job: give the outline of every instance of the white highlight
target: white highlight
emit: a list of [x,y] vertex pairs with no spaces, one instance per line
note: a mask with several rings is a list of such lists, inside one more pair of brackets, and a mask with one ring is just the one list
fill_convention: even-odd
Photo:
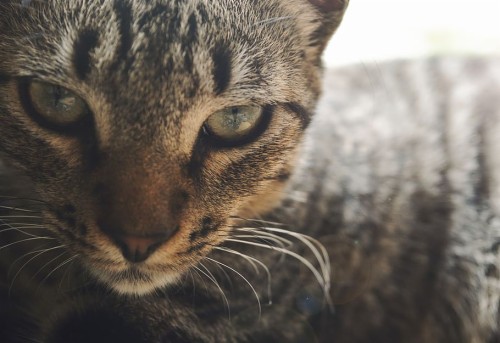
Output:
[[327,66],[363,62],[378,61],[399,58],[407,58],[440,54],[480,54],[485,55],[500,54],[500,1],[496,0],[377,0],[356,0],[350,2],[344,21],[330,43],[324,57]]

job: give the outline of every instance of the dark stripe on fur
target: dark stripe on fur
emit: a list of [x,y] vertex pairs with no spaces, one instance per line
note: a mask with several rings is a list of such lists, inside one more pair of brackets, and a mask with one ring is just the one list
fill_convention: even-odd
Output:
[[117,48],[116,53],[115,60],[111,68],[113,70],[117,68],[118,64],[126,59],[129,51],[132,45],[132,31],[131,24],[133,19],[132,16],[132,10],[130,6],[127,1],[121,0],[115,0],[114,4],[114,8],[119,28],[120,37],[120,41]]
[[190,235],[190,241],[191,243],[195,241],[200,238],[205,238],[210,234],[218,230],[219,225],[215,224],[212,219],[208,217],[207,217],[203,219],[202,226],[200,230],[192,232]]
[[477,180],[474,186],[474,190],[475,196],[474,202],[480,207],[482,207],[489,197],[490,193],[490,186],[487,163],[485,155],[485,145],[484,138],[485,132],[481,127],[478,135],[479,139],[477,161]]
[[69,213],[63,210],[56,210],[55,213],[56,218],[61,222],[68,225],[70,229],[73,229],[76,225],[76,218],[74,214],[73,213]]
[[303,129],[307,128],[310,123],[311,119],[311,115],[309,113],[304,107],[299,104],[294,102],[292,102],[284,104],[285,108],[293,112],[298,118],[301,122],[302,126]]
[[227,46],[220,42],[215,45],[212,51],[212,57],[214,66],[213,69],[213,77],[215,85],[215,93],[219,95],[225,91],[229,85],[231,79],[232,71],[232,56],[231,52]]
[[189,18],[188,21],[188,29],[185,37],[187,40],[182,42],[187,42],[192,43],[196,42],[198,37],[198,29],[197,18],[195,13],[192,13]]
[[[192,13],[189,18],[188,21],[187,31],[186,31],[182,41],[184,53],[184,65],[185,69],[189,72],[193,72],[194,60],[194,56],[193,47],[196,43],[198,39],[198,31],[196,14]],[[189,97],[193,97],[196,93],[192,88],[189,92]]]
[[[142,13],[142,14],[137,21],[137,25],[138,31],[143,32],[147,35],[151,35],[151,31],[148,23],[156,17],[160,16],[160,15],[164,17],[165,21],[170,20],[171,15],[169,9],[172,9],[166,5],[162,4],[157,4],[156,6],[149,10]],[[165,39],[170,39],[170,36],[175,33],[167,32],[169,34],[165,35]]]
[[292,175],[290,170],[286,170],[284,169],[279,172],[279,173],[274,179],[281,182],[284,182],[289,180],[291,176]]
[[[479,206],[479,210],[483,209],[490,196],[490,187],[491,189],[489,170],[489,164],[486,158],[486,150],[487,148],[485,139],[488,135],[487,129],[488,125],[488,118],[495,118],[497,99],[496,99],[498,92],[493,90],[494,87],[489,88],[485,85],[484,89],[479,93],[479,98],[475,101],[481,105],[477,115],[479,118],[479,124],[477,129],[478,145],[477,168],[477,173],[476,177],[477,181],[474,188],[475,196],[474,202]],[[487,73],[487,71],[479,69],[480,67],[472,65],[470,67],[473,73]]]
[[209,152],[209,148],[207,144],[205,144],[204,133],[200,132],[195,143],[191,152],[191,156],[190,160],[185,163],[184,169],[187,175],[191,178],[198,180],[200,176],[203,169],[203,166],[205,159]]
[[197,5],[197,12],[200,17],[202,25],[210,21],[210,17],[204,4],[201,3]]
[[76,73],[79,79],[84,80],[90,72],[92,67],[92,63],[91,52],[95,49],[97,45],[99,40],[99,36],[97,32],[93,30],[88,29],[83,31],[75,42],[74,47],[73,63],[75,68]]
[[309,38],[309,46],[314,47],[320,47],[325,44],[325,42],[329,36],[330,34],[328,28],[322,25],[312,33]]
[[205,248],[208,244],[207,242],[202,242],[195,244],[190,246],[190,248],[184,253],[188,255],[199,251],[200,251]]
[[[273,176],[264,162],[265,161],[276,158],[287,152],[280,144],[271,144],[263,145],[251,151],[241,158],[231,163],[223,172],[220,177],[220,180],[224,180],[224,182],[216,186],[220,189],[226,188],[226,184],[232,185],[232,191],[236,192],[242,196],[245,196],[254,192],[253,186],[247,186],[250,185],[255,185],[256,182],[265,180]],[[245,179],[254,180],[251,182],[246,182]],[[242,175],[246,176],[243,179]]]
[[[386,301],[395,304],[389,308],[391,318],[406,318],[408,327],[405,334],[407,335],[403,341],[412,337],[417,337],[428,323],[425,321],[431,316],[435,316],[434,309],[443,308],[442,302],[453,301],[439,296],[441,284],[440,273],[445,267],[447,247],[449,243],[449,233],[452,227],[452,216],[453,210],[448,196],[450,187],[444,185],[442,195],[436,196],[423,192],[417,192],[413,195],[410,207],[414,214],[408,224],[410,229],[407,239],[402,240],[401,254],[393,270],[392,283],[403,289],[407,290],[405,297],[396,296],[396,301]],[[452,330],[456,332],[460,330],[460,323],[454,323]],[[416,309],[410,313],[406,312],[408,308]],[[464,280],[468,277],[464,275]]]

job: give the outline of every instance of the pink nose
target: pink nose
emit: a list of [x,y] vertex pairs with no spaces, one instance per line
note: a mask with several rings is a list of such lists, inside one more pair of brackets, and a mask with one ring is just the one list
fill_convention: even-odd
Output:
[[168,235],[162,234],[157,235],[145,237],[126,235],[115,235],[114,239],[120,248],[124,257],[129,261],[135,263],[143,262],[153,253],[165,242],[169,239]]

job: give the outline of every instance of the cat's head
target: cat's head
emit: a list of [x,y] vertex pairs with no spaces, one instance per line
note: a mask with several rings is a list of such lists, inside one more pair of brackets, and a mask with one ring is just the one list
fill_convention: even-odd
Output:
[[8,0],[0,2],[0,151],[32,178],[41,199],[48,205],[45,212],[47,225],[80,259],[96,277],[119,292],[142,294],[172,282],[223,240],[230,227],[232,216],[263,211],[279,191],[283,180],[288,174],[301,137],[309,121],[320,91],[321,52],[340,22],[348,0],[73,0]]

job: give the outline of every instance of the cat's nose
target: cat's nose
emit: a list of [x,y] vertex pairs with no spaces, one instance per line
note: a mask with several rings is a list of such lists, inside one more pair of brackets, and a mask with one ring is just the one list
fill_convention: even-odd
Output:
[[168,240],[169,236],[168,234],[163,234],[149,235],[146,237],[127,235],[122,235],[116,234],[112,236],[114,240],[120,248],[124,257],[129,261],[134,263],[138,263],[143,262],[148,259],[150,255],[154,253],[160,246]]

